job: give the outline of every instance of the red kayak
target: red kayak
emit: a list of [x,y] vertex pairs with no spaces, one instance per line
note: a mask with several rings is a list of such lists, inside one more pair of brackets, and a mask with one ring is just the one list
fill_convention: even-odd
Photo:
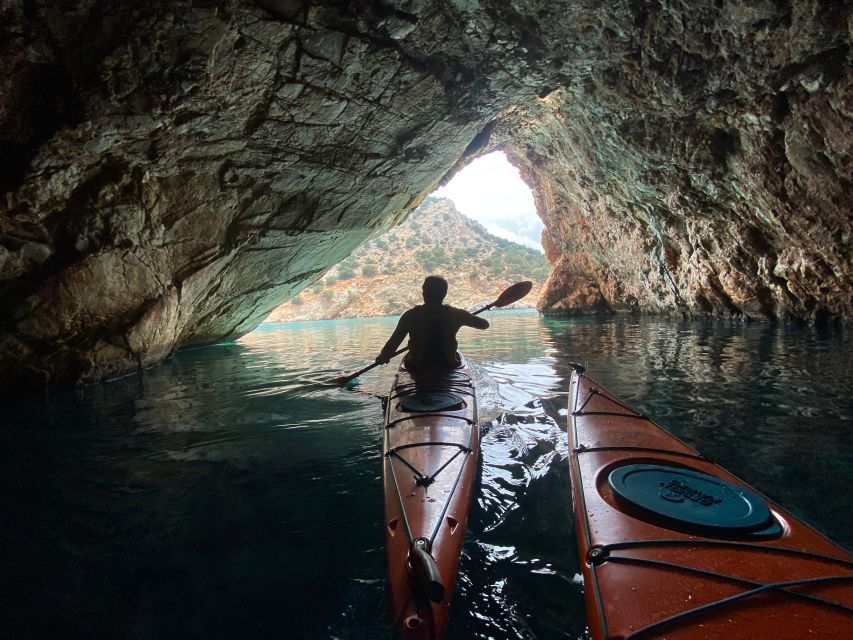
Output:
[[467,365],[462,359],[458,368],[442,372],[417,373],[401,367],[395,378],[386,410],[383,448],[384,468],[385,535],[392,617],[403,638],[408,640],[441,638],[445,634],[451,597],[455,582],[475,483],[480,436],[475,392]]
[[592,639],[743,640],[770,639],[853,638],[853,556],[642,415],[636,412],[589,378],[577,365],[569,395],[572,492],[589,627]]

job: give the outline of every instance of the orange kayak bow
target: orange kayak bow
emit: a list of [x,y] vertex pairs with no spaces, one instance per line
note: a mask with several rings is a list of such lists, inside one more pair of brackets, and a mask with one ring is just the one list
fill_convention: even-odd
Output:
[[408,640],[433,640],[444,636],[474,488],[480,440],[476,396],[467,365],[462,359],[458,368],[444,372],[416,373],[401,366],[393,385],[386,408],[383,453],[386,550],[392,618],[402,637]]
[[750,640],[762,639],[853,638],[853,556],[625,404],[587,376],[577,365],[569,395],[572,492],[589,627],[592,640],[701,639]]

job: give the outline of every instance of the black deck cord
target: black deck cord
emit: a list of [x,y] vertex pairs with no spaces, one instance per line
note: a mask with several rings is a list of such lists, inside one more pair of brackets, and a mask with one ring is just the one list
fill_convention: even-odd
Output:
[[[444,506],[441,515],[437,521],[429,540],[431,546],[433,545],[439,531],[441,524],[444,520],[452,498],[444,501]],[[463,461],[460,467],[450,493],[451,497],[455,495],[461,477],[467,461],[467,457],[471,454],[471,449],[467,449],[463,453],[466,457]]]
[[732,547],[786,555],[793,555],[836,564],[853,570],[853,562],[830,555],[800,549],[733,540],[691,539],[673,538],[675,539],[659,539],[624,541],[596,547],[606,554],[613,550],[627,549],[639,547],[668,546],[703,546]]
[[[580,408],[571,413],[578,416],[591,415],[612,415],[639,418],[649,420],[648,416],[640,413],[628,405],[613,397],[606,393],[602,393],[599,389],[593,387],[587,390],[587,396]],[[621,407],[631,413],[627,414],[616,412],[583,412],[584,408],[594,395],[599,395],[608,401]]]
[[705,461],[704,457],[700,454],[664,449],[657,447],[623,446],[595,446],[589,447],[580,445],[571,451],[577,455],[584,453],[593,453],[611,451],[619,451],[640,452],[652,454],[664,454],[670,456],[678,456],[692,460]]
[[584,401],[580,408],[573,412],[572,411],[572,415],[577,415],[583,412],[583,410],[586,405],[591,399],[595,395],[599,393],[597,389],[593,388],[589,388],[587,392],[587,396]]
[[[399,505],[410,544],[414,542],[410,525],[397,478],[393,463],[388,462],[391,472],[395,487]],[[434,543],[436,537],[440,526],[445,516],[451,500],[445,501],[443,510],[429,539],[430,546]],[[394,455],[413,471],[417,474],[421,473],[405,460],[402,456],[396,455],[395,450],[391,450],[385,454],[386,459]],[[464,466],[464,462],[457,475],[451,490],[451,496],[455,494]],[[450,443],[460,448],[456,455],[461,452],[466,456],[471,454],[472,448],[454,443]],[[467,420],[473,425],[475,421]],[[418,445],[402,445],[405,447]],[[444,445],[445,443],[437,443]]]
[[633,419],[637,419],[650,421],[651,419],[647,416],[636,413],[628,413],[608,411],[581,411],[572,412],[572,415],[578,417],[593,416],[597,415],[602,416],[615,416]]
[[398,501],[398,505],[402,516],[406,531],[408,540],[410,545],[414,542],[413,533],[412,535],[411,527],[405,507],[393,463],[386,454],[386,464],[388,464],[393,479]]
[[[742,585],[765,587],[767,583],[705,569],[657,560],[649,559],[618,556],[608,556],[607,561],[612,562],[665,568],[690,574],[712,577]],[[831,600],[805,593],[780,587],[780,589],[790,596],[803,599],[832,608],[837,608],[849,613],[853,613],[853,607]],[[836,578],[841,581],[846,579],[853,582],[853,573],[845,576],[819,576],[819,578]]]
[[465,416],[459,416],[446,413],[429,413],[425,412],[423,413],[409,413],[406,415],[390,422],[385,427],[385,429],[389,429],[403,422],[424,417],[443,417],[451,419],[461,420],[471,425],[475,424],[473,420]]
[[[470,447],[456,443],[440,442],[426,442],[413,444],[404,445],[390,449],[385,456],[394,456],[416,474],[416,484],[419,486],[428,486],[434,482],[438,474],[442,471],[457,457],[462,453],[470,453]],[[419,447],[422,446],[450,446],[457,447],[457,451],[440,467],[430,476],[424,474],[407,460],[396,452],[402,449]]]
[[659,631],[661,627],[667,626],[698,614],[716,610],[756,595],[770,591],[784,589],[791,586],[803,586],[849,580],[853,580],[853,575],[845,576],[831,576],[767,584],[757,588],[679,613],[651,624],[626,636],[623,640],[635,640],[653,632]]
[[422,382],[405,382],[394,387],[395,397],[410,395],[423,391],[456,391],[470,395],[474,389],[474,385],[463,380],[429,380]]

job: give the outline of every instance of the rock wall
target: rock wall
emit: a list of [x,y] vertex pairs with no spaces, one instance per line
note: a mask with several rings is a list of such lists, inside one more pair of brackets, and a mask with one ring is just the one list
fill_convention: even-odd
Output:
[[853,317],[851,269],[853,102],[850,57],[850,6],[839,3],[716,3],[722,7],[679,10],[680,5],[663,3],[644,12],[637,29],[627,30],[630,54],[531,104],[501,116],[492,144],[503,143],[535,190],[538,208],[548,228],[544,241],[555,269],[539,305],[544,311],[603,311],[672,312],[821,321]]
[[4,151],[0,187],[0,385],[99,380],[157,362],[177,348],[239,336],[371,236],[401,220],[444,178],[480,152],[499,146],[506,148],[533,185],[556,268],[541,302],[545,310],[628,309],[801,317],[850,317],[851,106],[849,4],[825,2],[611,2],[553,0],[173,1],[83,0],[61,4],[21,0],[0,6],[0,138]]

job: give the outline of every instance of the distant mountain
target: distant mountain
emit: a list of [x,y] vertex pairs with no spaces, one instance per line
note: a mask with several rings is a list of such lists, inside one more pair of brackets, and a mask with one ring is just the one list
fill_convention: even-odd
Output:
[[464,308],[478,307],[493,301],[504,288],[517,281],[532,280],[535,288],[515,308],[534,308],[542,285],[550,272],[550,265],[539,251],[491,235],[478,223],[461,215],[449,199],[428,198],[402,224],[365,244],[290,301],[276,308],[267,318],[268,322],[299,320],[398,315],[413,305],[421,303],[421,285],[425,275],[436,274],[445,277],[449,284],[447,303]]

